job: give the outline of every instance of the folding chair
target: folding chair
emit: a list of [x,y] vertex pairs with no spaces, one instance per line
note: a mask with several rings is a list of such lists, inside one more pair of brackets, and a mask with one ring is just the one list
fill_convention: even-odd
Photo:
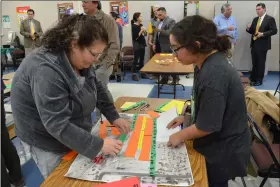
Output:
[[275,96],[277,92],[280,93],[279,86],[280,86],[280,82],[279,80],[278,86],[276,88],[274,95]]
[[[263,187],[268,178],[280,178],[280,166],[279,162],[280,158],[280,144],[270,144],[257,124],[249,113],[247,113],[247,115],[251,130],[253,135],[252,152],[251,154],[252,158],[252,162],[254,166],[257,171],[258,176],[263,177],[263,179],[259,187]],[[244,179],[245,178],[241,178],[244,185],[245,187],[246,185]]]

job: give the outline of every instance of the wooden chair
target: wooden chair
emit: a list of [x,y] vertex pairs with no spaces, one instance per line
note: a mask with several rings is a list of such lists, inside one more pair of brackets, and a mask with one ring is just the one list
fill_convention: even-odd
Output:
[[133,47],[131,46],[126,46],[122,47],[120,55],[120,59],[121,67],[123,74],[124,77],[125,75],[125,70],[128,66],[131,69],[133,62],[134,58],[134,54]]
[[[247,117],[250,124],[250,128],[253,136],[252,148],[252,152],[251,154],[252,158],[252,162],[254,166],[257,171],[258,176],[263,177],[263,179],[259,187],[263,187],[268,178],[280,178],[280,166],[279,162],[280,158],[280,144],[269,144],[266,137],[263,134],[263,133],[249,113],[247,113]],[[244,178],[241,178],[244,186],[246,187],[246,182],[245,184]]]

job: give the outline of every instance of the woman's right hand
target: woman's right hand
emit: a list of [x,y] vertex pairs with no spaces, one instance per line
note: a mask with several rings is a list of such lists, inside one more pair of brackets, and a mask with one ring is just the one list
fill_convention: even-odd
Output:
[[106,138],[105,140],[104,138],[104,142],[101,152],[105,155],[109,155],[116,156],[121,151],[122,147],[122,142],[120,140],[116,140],[111,138]]
[[168,129],[173,128],[175,128],[180,125],[183,124],[184,120],[184,116],[179,116],[175,118],[167,125],[167,127]]
[[144,26],[142,26],[141,29],[143,31],[145,31],[146,30]]

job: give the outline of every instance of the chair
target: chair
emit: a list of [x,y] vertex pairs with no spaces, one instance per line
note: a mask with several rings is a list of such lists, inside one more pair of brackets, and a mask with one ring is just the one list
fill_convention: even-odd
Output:
[[274,95],[275,96],[277,92],[280,93],[279,86],[280,86],[280,82],[279,82],[277,87],[276,88]]
[[[280,178],[280,166],[279,162],[280,158],[279,159],[280,149],[280,145],[278,144],[269,144],[266,137],[263,134],[263,133],[249,113],[247,113],[247,115],[251,130],[253,135],[252,150],[251,157],[252,155],[252,162],[256,170],[258,175],[263,178],[262,183],[261,181],[260,187],[263,187],[268,178]],[[245,187],[246,185],[244,179],[245,178],[241,178],[244,185]]]
[[25,51],[22,50],[22,49],[16,48],[18,49],[14,49],[11,53],[12,60],[14,65],[14,66],[15,71],[17,67],[18,68],[20,64],[25,57]]
[[133,62],[134,58],[134,54],[133,47],[131,46],[124,46],[123,48],[122,46],[120,57],[121,66],[123,74],[124,77],[125,75],[125,68],[129,67],[131,69]]

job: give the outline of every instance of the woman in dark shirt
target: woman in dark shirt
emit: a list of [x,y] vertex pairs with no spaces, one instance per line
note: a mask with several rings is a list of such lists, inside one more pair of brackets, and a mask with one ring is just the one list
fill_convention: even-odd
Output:
[[[132,68],[133,73],[132,78],[134,81],[138,81],[139,79],[139,78],[136,73],[136,66],[139,60],[139,69],[141,69],[144,65],[145,50],[146,44],[145,35],[146,37],[147,33],[145,29],[142,24],[142,17],[140,12],[136,12],[137,13],[134,13],[132,21],[131,19],[132,31],[132,37],[134,53],[134,60]],[[146,78],[148,77],[144,74],[141,74],[141,78]]]
[[[174,147],[180,144],[186,140],[194,140],[194,149],[205,156],[209,183],[209,187],[228,187],[228,180],[236,177],[241,177],[246,176],[246,171],[250,155],[250,137],[246,115],[246,107],[244,91],[242,85],[238,72],[228,63],[227,59],[230,55],[229,51],[232,46],[227,36],[218,36],[215,24],[211,21],[199,16],[190,16],[177,23],[172,29],[170,37],[170,41],[173,52],[182,63],[188,65],[195,64],[195,74],[192,98],[192,125],[170,136],[168,145]],[[173,128],[183,123],[185,117],[181,116],[176,118],[168,124],[167,128]]]

